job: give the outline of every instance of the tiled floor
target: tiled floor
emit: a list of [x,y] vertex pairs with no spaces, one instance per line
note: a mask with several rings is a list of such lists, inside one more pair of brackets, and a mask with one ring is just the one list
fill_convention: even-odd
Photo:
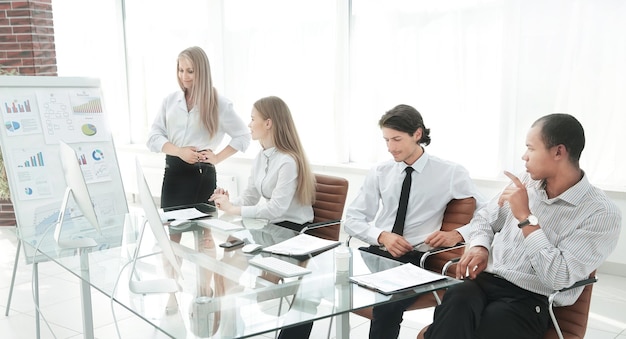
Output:
[[[79,284],[78,280],[52,262],[39,264],[41,310],[50,325],[50,329],[41,321],[42,338],[82,338],[82,324],[80,307]],[[626,338],[626,288],[626,277],[599,274],[599,282],[594,286],[589,323],[586,338],[593,339]],[[8,316],[0,318],[0,337],[4,339],[28,339],[35,338],[35,322],[31,283],[32,273],[32,265],[27,265],[20,259],[17,270],[16,283]],[[5,228],[0,228],[0,305],[4,313],[6,307],[16,247],[16,238]],[[118,338],[112,313],[110,300],[95,290],[92,294],[95,334],[97,338]],[[120,307],[115,307],[115,314],[122,338],[167,338],[163,334],[155,330],[145,322],[136,318]],[[407,312],[402,326],[400,338],[413,339],[422,327],[432,320],[432,309],[422,310]],[[369,321],[356,315],[351,315],[351,338],[366,338],[369,327]],[[329,320],[315,322],[311,338],[327,338]],[[260,338],[273,338],[272,334]]]

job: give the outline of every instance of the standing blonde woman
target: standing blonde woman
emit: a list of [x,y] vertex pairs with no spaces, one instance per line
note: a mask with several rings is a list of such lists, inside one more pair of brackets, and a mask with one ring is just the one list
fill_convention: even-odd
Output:
[[[281,224],[291,228],[301,229],[303,225],[310,223],[313,219],[313,211],[312,206],[315,196],[315,180],[298,135],[290,110],[283,100],[274,96],[269,96],[261,99],[254,103],[249,124],[252,139],[257,140],[263,148],[255,158],[247,187],[239,197],[230,202],[229,193],[220,188],[216,189],[210,200],[215,202],[216,206],[227,213],[246,217],[266,219],[273,223]],[[261,198],[266,199],[266,204],[257,205]]]
[[[236,114],[230,101],[217,93],[213,85],[208,57],[200,47],[190,47],[180,53],[177,60],[177,78],[180,89],[165,98],[158,112],[149,135],[147,145],[151,151],[166,153],[166,160],[161,195],[161,208],[206,202],[216,188],[216,172],[215,165],[239,151],[244,152],[250,144],[250,135],[242,119]],[[215,258],[215,245],[209,230],[205,230],[202,241],[202,251]],[[177,310],[176,300],[172,293],[166,311],[172,312]],[[231,139],[229,144],[220,151],[215,151],[227,133]],[[212,296],[213,292],[209,284],[205,284],[201,292],[202,296]],[[170,231],[171,241],[180,242],[181,232]],[[205,271],[205,281],[210,281],[213,272]]]

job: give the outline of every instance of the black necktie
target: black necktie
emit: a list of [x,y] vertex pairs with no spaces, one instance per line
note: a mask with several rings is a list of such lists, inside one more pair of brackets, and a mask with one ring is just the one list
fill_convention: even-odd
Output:
[[414,169],[410,166],[405,168],[406,174],[402,187],[399,202],[397,213],[392,232],[401,235],[403,234],[407,209],[410,190],[411,184],[411,174]]

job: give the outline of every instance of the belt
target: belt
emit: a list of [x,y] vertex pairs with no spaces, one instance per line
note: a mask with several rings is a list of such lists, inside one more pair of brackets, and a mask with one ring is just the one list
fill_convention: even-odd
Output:
[[168,155],[166,157],[166,169],[174,171],[183,171],[198,170],[202,173],[202,169],[214,168],[215,167],[212,163],[198,162],[194,164],[190,164],[177,157]]
[[488,274],[496,278],[503,279],[505,279],[506,281],[506,279],[499,275],[494,273],[488,272],[485,271],[484,273]]

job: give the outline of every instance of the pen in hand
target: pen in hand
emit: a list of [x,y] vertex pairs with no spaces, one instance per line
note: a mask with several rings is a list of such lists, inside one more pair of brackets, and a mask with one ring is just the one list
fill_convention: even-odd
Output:
[[423,241],[421,242],[420,242],[414,245],[412,245],[413,249],[416,249],[420,246],[425,244],[425,242]]

